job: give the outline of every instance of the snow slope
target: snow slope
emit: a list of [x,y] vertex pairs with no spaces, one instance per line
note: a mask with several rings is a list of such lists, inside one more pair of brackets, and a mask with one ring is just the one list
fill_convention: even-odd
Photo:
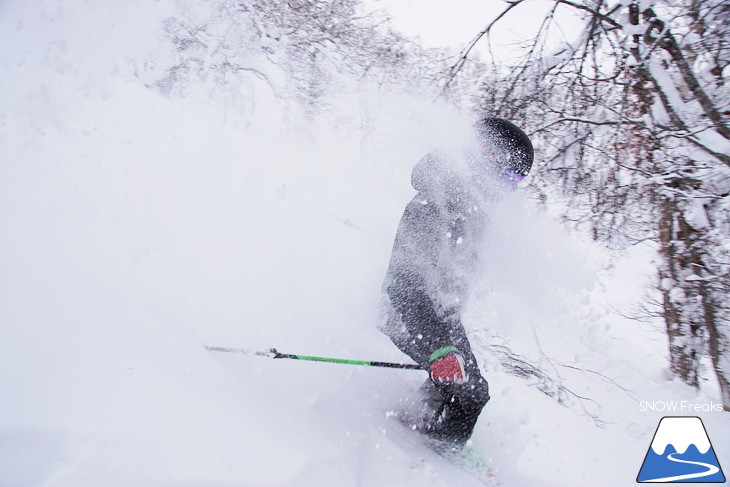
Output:
[[[0,3],[1,71],[0,118],[0,486],[288,486],[292,485],[383,486],[474,485],[476,481],[451,465],[416,447],[385,417],[425,379],[422,373],[212,354],[203,344],[373,360],[404,360],[403,356],[378,331],[380,286],[400,212],[413,193],[409,185],[409,169],[424,152],[449,139],[461,120],[446,110],[406,97],[372,97],[367,104],[377,133],[323,121],[308,132],[304,123],[285,133],[267,122],[278,108],[269,105],[258,119],[243,121],[220,104],[166,99],[139,83],[125,59],[154,46],[156,26],[168,6],[143,2],[118,7],[46,1]],[[609,270],[602,270],[608,257],[589,244],[568,236],[521,191],[495,208],[484,277],[465,319],[494,396],[477,425],[473,444],[487,455],[506,486],[632,485],[661,413],[639,412],[639,400],[718,401],[712,390],[699,396],[665,377],[665,344],[660,329],[623,318],[611,309],[628,310],[650,280],[649,248],[641,248]],[[730,428],[723,412],[701,414],[721,464],[730,465]],[[550,382],[516,377],[498,358],[503,346],[544,370]]]

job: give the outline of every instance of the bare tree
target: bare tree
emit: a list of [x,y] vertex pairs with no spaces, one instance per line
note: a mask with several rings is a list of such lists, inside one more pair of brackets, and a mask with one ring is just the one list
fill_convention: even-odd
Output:
[[164,33],[171,47],[170,57],[159,61],[151,74],[144,76],[149,85],[165,94],[183,93],[188,90],[205,88],[210,96],[240,107],[243,112],[252,111],[258,94],[254,92],[254,85],[264,84],[267,90],[290,108],[303,111],[303,115],[310,118],[329,109],[328,100],[330,96],[358,89],[357,81],[384,89],[408,87],[408,92],[434,96],[436,81],[447,68],[448,55],[442,50],[424,48],[393,30],[386,15],[380,11],[366,12],[359,0],[214,0],[182,8],[164,22]]
[[[566,204],[565,219],[591,225],[594,237],[617,245],[650,238],[657,242],[662,262],[658,270],[669,348],[670,370],[688,384],[700,387],[702,357],[710,357],[726,409],[730,409],[730,322],[728,312],[730,281],[730,124],[730,99],[726,82],[726,68],[730,62],[729,37],[730,5],[720,0],[700,1],[694,0],[641,2],[652,7],[641,9],[638,2],[603,0],[549,0],[552,6],[533,42],[526,46],[522,60],[511,67],[506,77],[486,79],[481,96],[482,111],[518,120],[529,128],[543,157],[536,175],[538,191],[546,198],[552,196],[546,188],[561,187]],[[556,29],[556,11],[568,8],[581,15],[581,35],[557,48],[548,48],[551,30]],[[503,13],[477,36],[453,66],[445,83],[447,90],[461,74],[467,58],[479,38],[487,38],[495,22],[522,7],[523,0],[508,1]]]

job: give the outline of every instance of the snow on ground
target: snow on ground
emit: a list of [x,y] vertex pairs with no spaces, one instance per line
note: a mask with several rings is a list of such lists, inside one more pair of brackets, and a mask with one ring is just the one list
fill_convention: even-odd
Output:
[[[323,125],[317,133],[272,129],[260,120],[246,125],[219,104],[165,99],[136,80],[120,56],[138,50],[142,43],[109,52],[94,42],[105,33],[116,42],[138,15],[89,6],[84,10],[7,2],[0,7],[2,88],[0,99],[0,486],[281,486],[300,485],[421,486],[476,485],[476,480],[419,447],[385,415],[420,385],[423,373],[213,354],[203,344],[371,360],[405,360],[376,329],[381,282],[401,210],[410,197],[410,166],[450,130],[453,115],[403,97],[367,100],[379,132]],[[657,324],[625,319],[613,309],[629,312],[651,281],[650,245],[638,248],[604,271],[609,258],[593,245],[567,235],[522,192],[505,199],[494,212],[484,277],[464,318],[491,385],[493,399],[484,410],[473,439],[507,486],[632,485],[662,412],[640,412],[640,401],[718,401],[710,383],[700,396],[665,376],[665,341]],[[547,373],[547,392],[559,392],[563,405],[539,390],[537,380],[514,377],[494,352],[504,346]],[[700,413],[722,465],[730,465],[730,429],[724,413]],[[152,7],[138,6],[146,19],[161,14]],[[138,35],[152,43],[151,23]]]

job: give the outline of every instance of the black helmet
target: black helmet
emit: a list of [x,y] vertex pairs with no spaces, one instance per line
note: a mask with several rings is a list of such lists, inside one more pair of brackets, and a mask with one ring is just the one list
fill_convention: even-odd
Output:
[[534,150],[530,139],[519,127],[507,120],[493,117],[481,119],[474,125],[484,150],[489,152],[503,172],[511,171],[524,176],[528,174],[532,166],[534,157]]

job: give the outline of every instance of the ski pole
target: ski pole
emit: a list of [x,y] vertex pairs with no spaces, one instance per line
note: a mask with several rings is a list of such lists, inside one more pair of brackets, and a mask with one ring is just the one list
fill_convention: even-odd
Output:
[[205,346],[205,348],[211,351],[238,354],[254,355],[267,357],[275,359],[289,359],[333,363],[351,365],[359,365],[377,367],[422,370],[422,367],[416,364],[385,362],[379,361],[367,361],[321,357],[281,353],[272,347],[269,352],[251,351],[243,349],[212,346]]

